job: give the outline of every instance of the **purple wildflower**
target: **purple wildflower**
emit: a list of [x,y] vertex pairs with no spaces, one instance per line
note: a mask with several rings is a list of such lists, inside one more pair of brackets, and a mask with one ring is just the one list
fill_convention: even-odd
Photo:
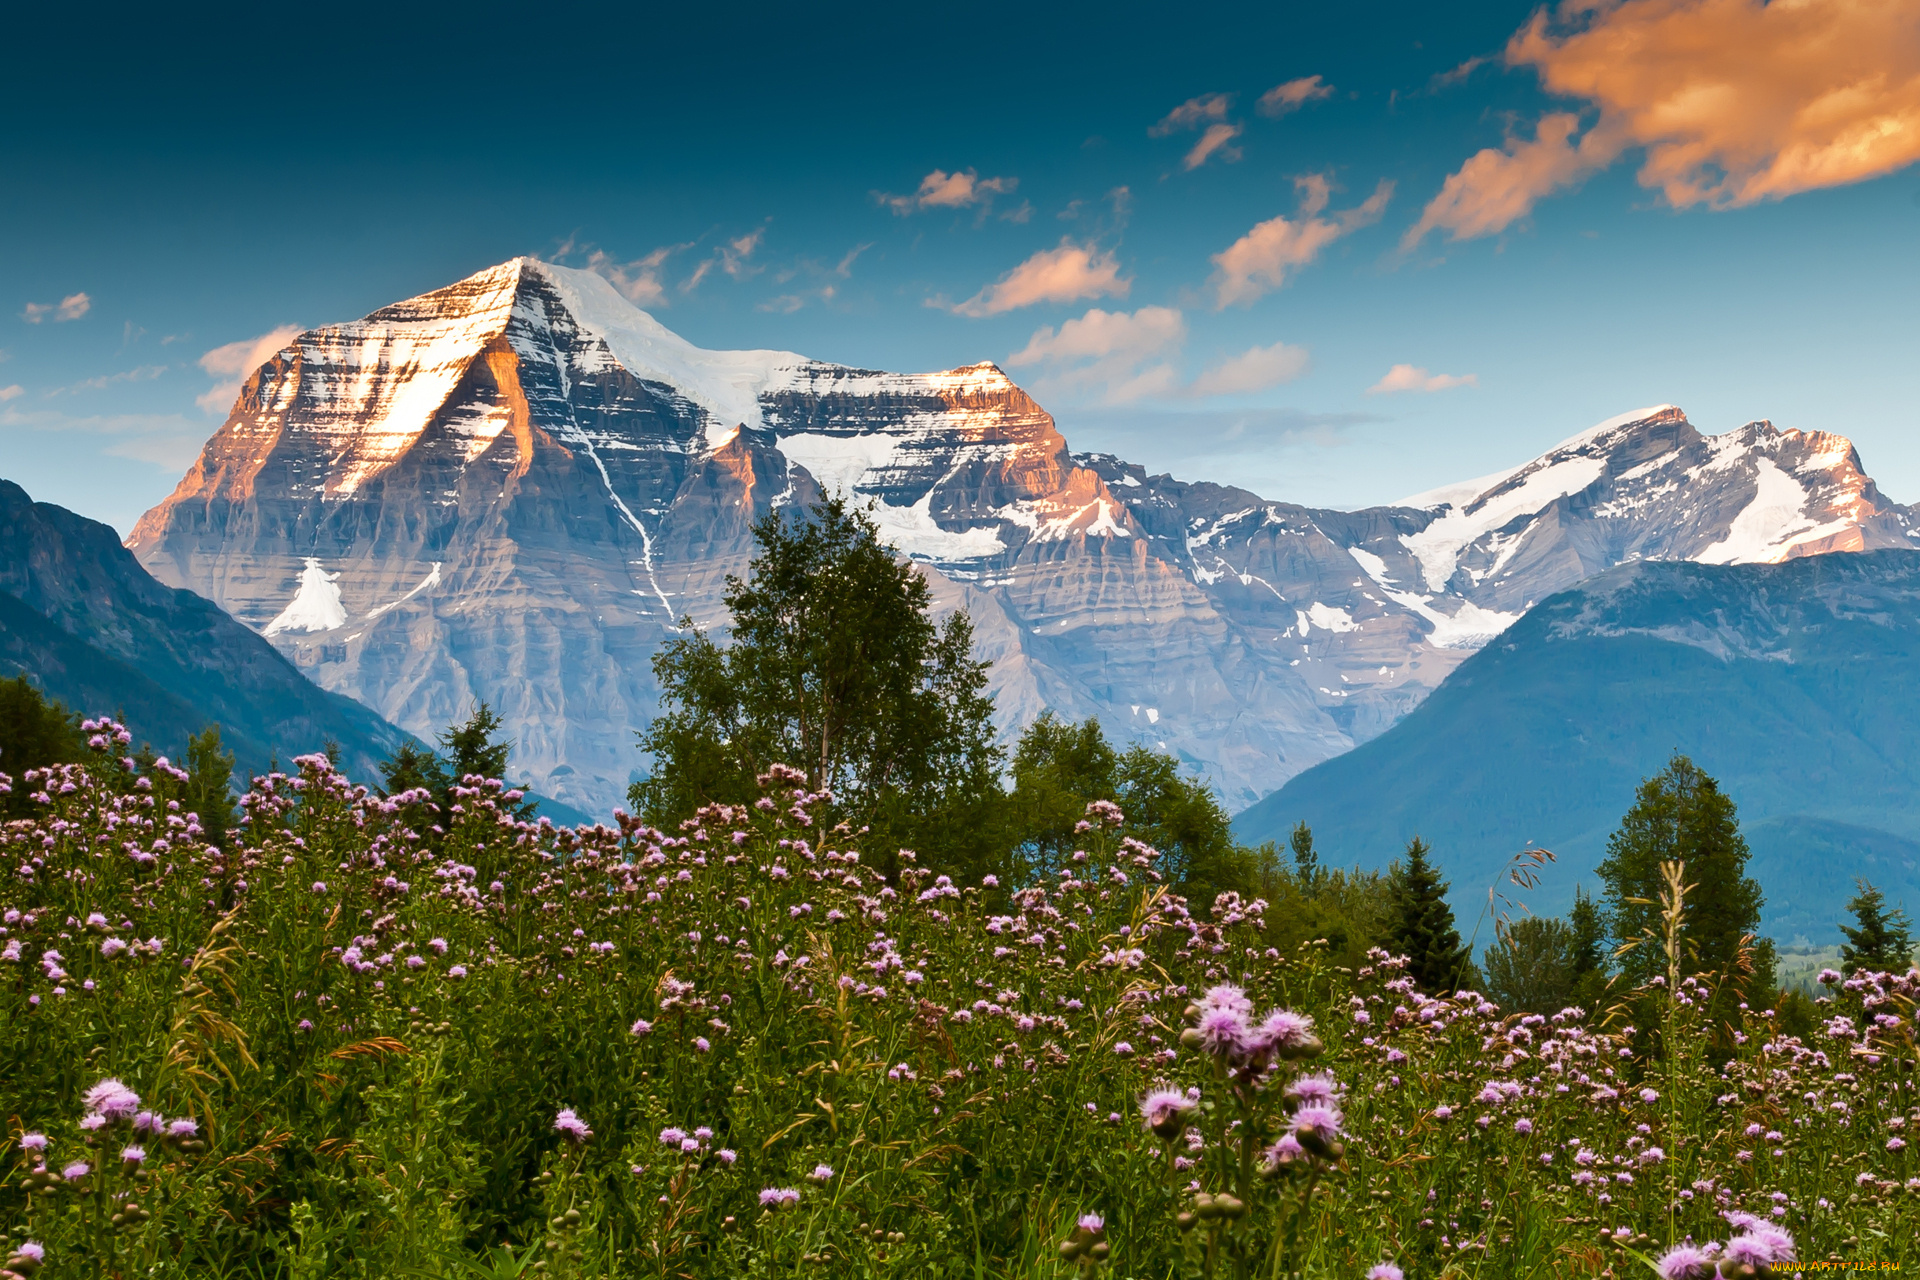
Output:
[[1670,1249],[1656,1260],[1655,1269],[1661,1280],[1707,1280],[1715,1273],[1715,1261],[1705,1249],[1689,1244],[1681,1244]]
[[183,1118],[168,1122],[166,1136],[175,1140],[182,1140],[195,1137],[199,1131],[198,1122],[189,1118]]
[[630,1034],[637,1036],[645,1036],[651,1033],[652,1024],[644,1019],[637,1019],[630,1029]]
[[1404,1280],[1404,1273],[1401,1268],[1391,1262],[1381,1262],[1369,1269],[1365,1276],[1365,1280]]
[[1275,1009],[1261,1023],[1257,1031],[1263,1047],[1268,1047],[1283,1057],[1296,1056],[1313,1047],[1317,1042],[1312,1032],[1313,1019],[1309,1016],[1282,1009]]
[[144,1163],[147,1155],[145,1148],[137,1144],[130,1144],[123,1148],[120,1157],[124,1164],[134,1166]]
[[559,1111],[552,1128],[577,1145],[582,1144],[592,1137],[592,1131],[584,1121],[580,1119],[572,1108],[566,1108]]
[[14,1250],[17,1255],[36,1264],[44,1262],[45,1254],[44,1246],[40,1242],[28,1239]]
[[62,1178],[69,1182],[77,1181],[87,1176],[91,1169],[90,1165],[84,1161],[75,1161],[64,1166],[61,1172]]
[[88,1111],[96,1113],[114,1121],[130,1121],[140,1109],[140,1100],[137,1094],[116,1078],[110,1077],[99,1082],[82,1095],[82,1102]]
[[1198,1026],[1202,1046],[1210,1052],[1223,1056],[1239,1052],[1248,1037],[1249,1030],[1243,1013],[1235,1008],[1211,1005],[1204,1007]]
[[789,1188],[763,1188],[759,1194],[759,1201],[763,1207],[772,1210],[778,1210],[798,1203],[800,1195],[797,1190]]
[[1298,1104],[1335,1104],[1339,1099],[1340,1085],[1330,1074],[1321,1073],[1299,1077],[1286,1088],[1285,1097]]
[[1146,1128],[1164,1139],[1175,1136],[1184,1129],[1186,1119],[1197,1107],[1197,1103],[1178,1090],[1166,1087],[1160,1087],[1149,1091],[1141,1100],[1139,1107]]
[[20,1146],[24,1151],[44,1152],[48,1146],[48,1141],[44,1134],[36,1132],[24,1133],[20,1140]]
[[807,1176],[808,1180],[817,1183],[824,1183],[830,1181],[834,1176],[834,1170],[826,1164],[818,1164]]
[[676,1127],[667,1127],[660,1131],[658,1138],[660,1144],[671,1147],[678,1147],[689,1137],[685,1131]]
[[1104,1231],[1104,1220],[1099,1214],[1090,1213],[1079,1216],[1077,1222],[1078,1227],[1091,1233],[1097,1234]]
[[447,976],[452,979],[463,979],[467,976],[468,970],[464,965],[456,964],[449,968],[447,972]]

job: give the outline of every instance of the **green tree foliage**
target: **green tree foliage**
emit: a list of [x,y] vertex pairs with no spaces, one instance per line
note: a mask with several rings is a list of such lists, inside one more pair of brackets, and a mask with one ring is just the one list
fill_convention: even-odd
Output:
[[1319,860],[1309,825],[1303,820],[1296,823],[1289,837],[1289,847],[1295,862],[1296,873],[1304,886],[1310,889],[1318,880],[1321,874]]
[[210,725],[189,739],[185,762],[188,775],[181,798],[182,807],[197,815],[209,843],[224,848],[228,834],[237,816],[236,804],[232,789],[233,753],[224,749],[219,726]]
[[56,700],[50,700],[22,674],[0,682],[0,770],[14,779],[14,792],[0,799],[6,813],[17,816],[27,812],[27,790],[18,784],[27,771],[57,763],[85,760],[88,756],[87,736],[78,729],[80,718]]
[[1407,846],[1404,862],[1396,861],[1389,873],[1393,915],[1387,947],[1410,958],[1409,975],[1424,989],[1434,993],[1451,990],[1463,982],[1470,969],[1467,948],[1463,946],[1446,896],[1449,887],[1427,856],[1429,849],[1417,836]]
[[[390,796],[424,787],[442,813],[449,813],[454,802],[453,788],[469,776],[505,780],[512,744],[494,739],[502,720],[485,701],[480,701],[466,721],[449,727],[437,738],[443,753],[435,753],[408,739],[380,766],[383,782],[382,795]],[[499,807],[520,819],[531,818],[537,809],[537,801],[500,799]]]
[[1635,986],[1666,970],[1664,951],[1654,940],[1663,938],[1661,863],[1677,859],[1685,863],[1685,882],[1693,886],[1687,897],[1681,972],[1738,975],[1743,966],[1752,970],[1742,985],[1748,998],[1770,1001],[1776,990],[1771,940],[1760,940],[1743,956],[1743,941],[1757,932],[1763,899],[1759,884],[1744,873],[1750,852],[1739,831],[1735,806],[1712,779],[1683,755],[1676,754],[1663,772],[1642,782],[1634,805],[1608,843],[1608,856],[1597,869],[1607,892],[1607,927],[1620,944],[1644,940],[1622,957],[1623,977]]
[[1177,759],[1136,745],[1116,754],[1094,718],[1075,724],[1046,712],[1022,735],[1012,758],[1013,789],[1005,804],[1007,835],[1002,838],[1012,850],[1010,872],[1023,883],[1052,874],[1085,840],[1078,828],[1091,801],[1113,800],[1126,815],[1126,833],[1161,850],[1160,869],[1174,889],[1200,906],[1210,905],[1217,893],[1251,888],[1251,856],[1233,842],[1229,817],[1206,782],[1183,774]]
[[1573,936],[1573,977],[1571,1003],[1591,1012],[1597,1009],[1605,992],[1608,977],[1607,932],[1604,914],[1595,899],[1577,886],[1574,903],[1568,915],[1568,924]]
[[1850,975],[1862,969],[1903,972],[1912,964],[1913,941],[1910,918],[1901,910],[1888,911],[1882,891],[1865,880],[1856,880],[1859,891],[1847,904],[1856,921],[1854,926],[1839,926],[1846,940],[1841,949],[1841,968]]
[[653,759],[653,775],[634,786],[629,799],[650,821],[669,826],[706,802],[750,802],[757,793],[755,777],[775,762],[804,770],[811,790],[831,790],[843,815],[873,831],[869,844],[881,858],[900,845],[915,848],[931,863],[963,871],[986,866],[993,845],[1002,753],[995,743],[984,663],[973,658],[971,620],[957,612],[940,628],[931,620],[928,584],[911,564],[895,558],[869,517],[837,496],[814,507],[808,520],[771,513],[754,528],[757,552],[747,580],[729,577],[725,602],[733,619],[732,644],[723,647],[686,620],[687,634],[669,643],[653,660],[665,710],[640,737]]
[[1551,1014],[1574,1003],[1579,945],[1574,926],[1558,918],[1526,917],[1498,924],[1496,943],[1486,951],[1482,964],[1489,996],[1506,1011]]

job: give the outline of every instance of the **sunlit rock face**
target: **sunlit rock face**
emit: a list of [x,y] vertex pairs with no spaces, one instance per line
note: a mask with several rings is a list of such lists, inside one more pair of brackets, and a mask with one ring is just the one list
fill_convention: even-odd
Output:
[[650,660],[684,618],[723,629],[725,577],[746,571],[756,518],[840,490],[868,504],[887,539],[922,566],[942,607],[969,610],[1007,732],[1049,708],[1073,718],[1097,715],[1115,736],[1175,752],[1213,780],[1230,808],[1242,807],[1309,766],[1382,732],[1530,603],[1613,564],[1634,559],[1758,560],[1907,543],[1908,513],[1880,498],[1844,439],[1754,426],[1709,439],[1667,407],[1605,423],[1516,471],[1391,507],[1346,514],[1265,501],[1245,491],[1154,476],[1110,456],[1072,454],[1050,416],[991,363],[914,376],[859,370],[774,351],[706,352],[677,337],[595,275],[522,258],[353,322],[307,331],[258,369],[175,493],[143,518],[128,543],[157,578],[203,593],[264,634],[323,687],[353,696],[404,728],[429,736],[485,699],[504,716],[518,781],[593,812],[612,807],[643,763],[633,739],[659,706]]

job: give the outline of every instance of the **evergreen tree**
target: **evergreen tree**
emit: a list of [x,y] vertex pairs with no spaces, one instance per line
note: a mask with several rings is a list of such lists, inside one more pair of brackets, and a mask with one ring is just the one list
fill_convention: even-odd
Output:
[[1410,958],[1409,974],[1420,987],[1434,994],[1460,986],[1469,969],[1467,949],[1462,945],[1451,908],[1445,899],[1449,887],[1427,858],[1428,848],[1417,836],[1408,843],[1404,862],[1396,862],[1390,873],[1394,912],[1387,949]]
[[630,801],[659,826],[676,822],[707,801],[747,802],[757,797],[756,776],[775,762],[801,768],[813,790],[830,789],[848,820],[873,830],[864,843],[882,861],[902,845],[916,848],[927,862],[963,873],[983,867],[998,836],[1001,762],[985,688],[988,663],[973,659],[971,622],[962,612],[935,626],[928,584],[912,564],[896,558],[869,517],[836,496],[812,508],[810,520],[771,513],[754,527],[757,552],[747,581],[729,576],[725,601],[733,620],[732,643],[724,648],[686,619],[687,634],[664,647],[654,660],[664,711],[640,737],[654,761],[652,776],[632,788]]
[[1575,901],[1568,915],[1568,924],[1572,934],[1572,979],[1569,1003],[1593,1012],[1598,1005],[1606,988],[1608,959],[1605,948],[1606,923],[1599,905],[1583,888],[1576,887]]
[[1484,964],[1488,995],[1506,1011],[1549,1015],[1573,1003],[1579,942],[1574,926],[1557,918],[1526,917],[1497,925],[1498,939],[1485,955]]
[[1841,967],[1849,976],[1861,970],[1904,972],[1912,965],[1913,940],[1910,920],[1902,910],[1887,911],[1883,892],[1863,879],[1857,879],[1858,893],[1847,903],[1856,923],[1855,927],[1839,926],[1846,940],[1841,949]]
[[[1763,899],[1759,884],[1744,873],[1750,852],[1739,832],[1735,806],[1713,780],[1683,755],[1676,754],[1662,773],[1641,783],[1635,804],[1608,842],[1608,855],[1597,870],[1607,889],[1607,925],[1614,939],[1623,943],[1648,938],[1622,958],[1623,976],[1635,986],[1666,970],[1660,898],[1665,886],[1660,864],[1677,859],[1685,863],[1685,881],[1693,886],[1686,901],[1681,973],[1739,973],[1743,939],[1757,932]],[[1748,958],[1753,971],[1742,985],[1746,999],[1770,1003],[1776,992],[1771,941],[1761,939]]]
[[228,833],[236,820],[237,810],[232,788],[232,774],[235,758],[231,751],[224,750],[219,725],[210,725],[200,733],[190,737],[185,760],[188,777],[180,797],[183,808],[197,815],[208,842],[225,848]]
[[1320,864],[1310,828],[1303,819],[1297,822],[1289,837],[1289,845],[1295,861],[1296,873],[1304,890],[1311,893],[1318,883],[1320,875]]
[[0,681],[0,770],[13,778],[13,792],[0,798],[0,810],[13,815],[27,814],[30,789],[21,784],[26,771],[58,763],[85,761],[90,755],[86,735],[79,730],[80,717],[46,696],[23,675]]
[[[422,787],[430,793],[433,803],[443,814],[449,812],[454,801],[452,790],[470,776],[505,781],[512,744],[493,739],[502,721],[486,702],[481,701],[466,721],[450,727],[437,738],[444,756],[416,744],[412,739],[405,740],[380,767],[383,780],[382,795],[390,796]],[[501,810],[519,819],[531,818],[537,810],[537,801],[509,801],[503,796],[496,801]]]

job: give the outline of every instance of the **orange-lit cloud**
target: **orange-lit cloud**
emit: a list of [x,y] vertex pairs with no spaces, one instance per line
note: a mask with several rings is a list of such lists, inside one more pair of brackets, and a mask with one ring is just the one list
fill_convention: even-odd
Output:
[[20,317],[31,324],[40,324],[50,314],[56,323],[80,319],[87,314],[92,306],[90,296],[84,292],[77,292],[64,298],[58,303],[27,303]]
[[683,244],[657,248],[643,257],[626,263],[619,263],[603,251],[594,249],[589,256],[586,267],[605,278],[629,301],[640,307],[667,305],[667,291],[661,280],[661,270],[667,258],[674,252],[692,246]]
[[1434,229],[1446,229],[1456,241],[1499,232],[1526,215],[1540,198],[1576,183],[1618,158],[1622,144],[1618,130],[1605,127],[1590,128],[1577,142],[1572,138],[1580,123],[1576,114],[1559,112],[1541,118],[1532,139],[1510,138],[1503,148],[1484,148],[1446,179],[1441,191],[1427,204],[1419,221],[1402,237],[1402,249],[1410,249]]
[[1211,260],[1215,268],[1212,284],[1218,307],[1248,304],[1285,283],[1288,273],[1313,261],[1327,246],[1355,230],[1378,221],[1391,197],[1394,184],[1384,179],[1363,204],[1326,217],[1321,216],[1330,202],[1330,184],[1324,176],[1311,175],[1295,180],[1301,203],[1295,218],[1277,217],[1260,223]]
[[1310,102],[1330,98],[1334,92],[1334,87],[1322,83],[1322,77],[1318,74],[1288,81],[1269,90],[1259,98],[1256,109],[1262,116],[1277,118],[1299,109]]
[[1536,69],[1546,90],[1597,108],[1598,121],[1575,148],[1570,129],[1549,115],[1533,143],[1512,139],[1503,150],[1507,164],[1481,152],[1451,178],[1416,230],[1446,229],[1456,240],[1503,230],[1539,200],[1635,147],[1645,154],[1637,179],[1678,207],[1728,208],[1878,177],[1920,160],[1920,12],[1911,0],[1564,0],[1556,14],[1540,11],[1507,43],[1506,63]]
[[1174,109],[1148,131],[1149,137],[1163,137],[1178,132],[1201,128],[1210,123],[1224,121],[1232,102],[1232,94],[1214,93],[1190,99]]
[[1310,368],[1310,356],[1306,348],[1279,342],[1266,347],[1255,346],[1202,372],[1188,387],[1189,394],[1201,397],[1255,392],[1283,384],[1304,375]]
[[1230,163],[1238,160],[1243,156],[1240,148],[1229,145],[1243,130],[1243,125],[1236,123],[1216,123],[1209,126],[1183,159],[1183,168],[1188,171],[1198,168],[1217,153],[1223,161]]
[[1396,364],[1375,384],[1367,389],[1366,395],[1375,395],[1411,392],[1427,393],[1467,386],[1477,386],[1477,375],[1471,374],[1462,375],[1432,374],[1427,369],[1406,364]]
[[979,318],[1043,302],[1066,303],[1109,296],[1125,297],[1132,281],[1119,276],[1119,265],[1113,252],[1077,243],[1067,237],[1057,248],[1036,253],[977,295],[951,308],[959,314]]
[[763,268],[750,260],[764,238],[766,228],[763,226],[753,231],[726,241],[716,248],[713,254],[699,263],[692,275],[680,287],[683,292],[691,293],[716,266],[733,279],[740,280],[759,273]]
[[1178,373],[1171,360],[1185,341],[1187,328],[1180,310],[1150,305],[1132,313],[1091,309],[1082,317],[1037,330],[1023,349],[1009,357],[1007,363],[1013,367],[1038,366],[1044,370],[1043,385],[1051,391],[1068,394],[1091,394],[1110,404],[1173,393],[1178,387]]
[[926,209],[961,208],[977,205],[990,205],[994,196],[1013,192],[1018,187],[1018,179],[1010,177],[979,178],[977,170],[969,168],[951,173],[936,169],[925,176],[913,195],[897,196],[875,191],[876,199],[891,208],[896,215],[907,216]]
[[263,335],[226,344],[208,351],[198,361],[203,370],[221,380],[214,387],[196,399],[196,404],[208,412],[223,412],[229,408],[237,396],[243,381],[258,367],[287,346],[302,331],[297,325],[283,325]]

